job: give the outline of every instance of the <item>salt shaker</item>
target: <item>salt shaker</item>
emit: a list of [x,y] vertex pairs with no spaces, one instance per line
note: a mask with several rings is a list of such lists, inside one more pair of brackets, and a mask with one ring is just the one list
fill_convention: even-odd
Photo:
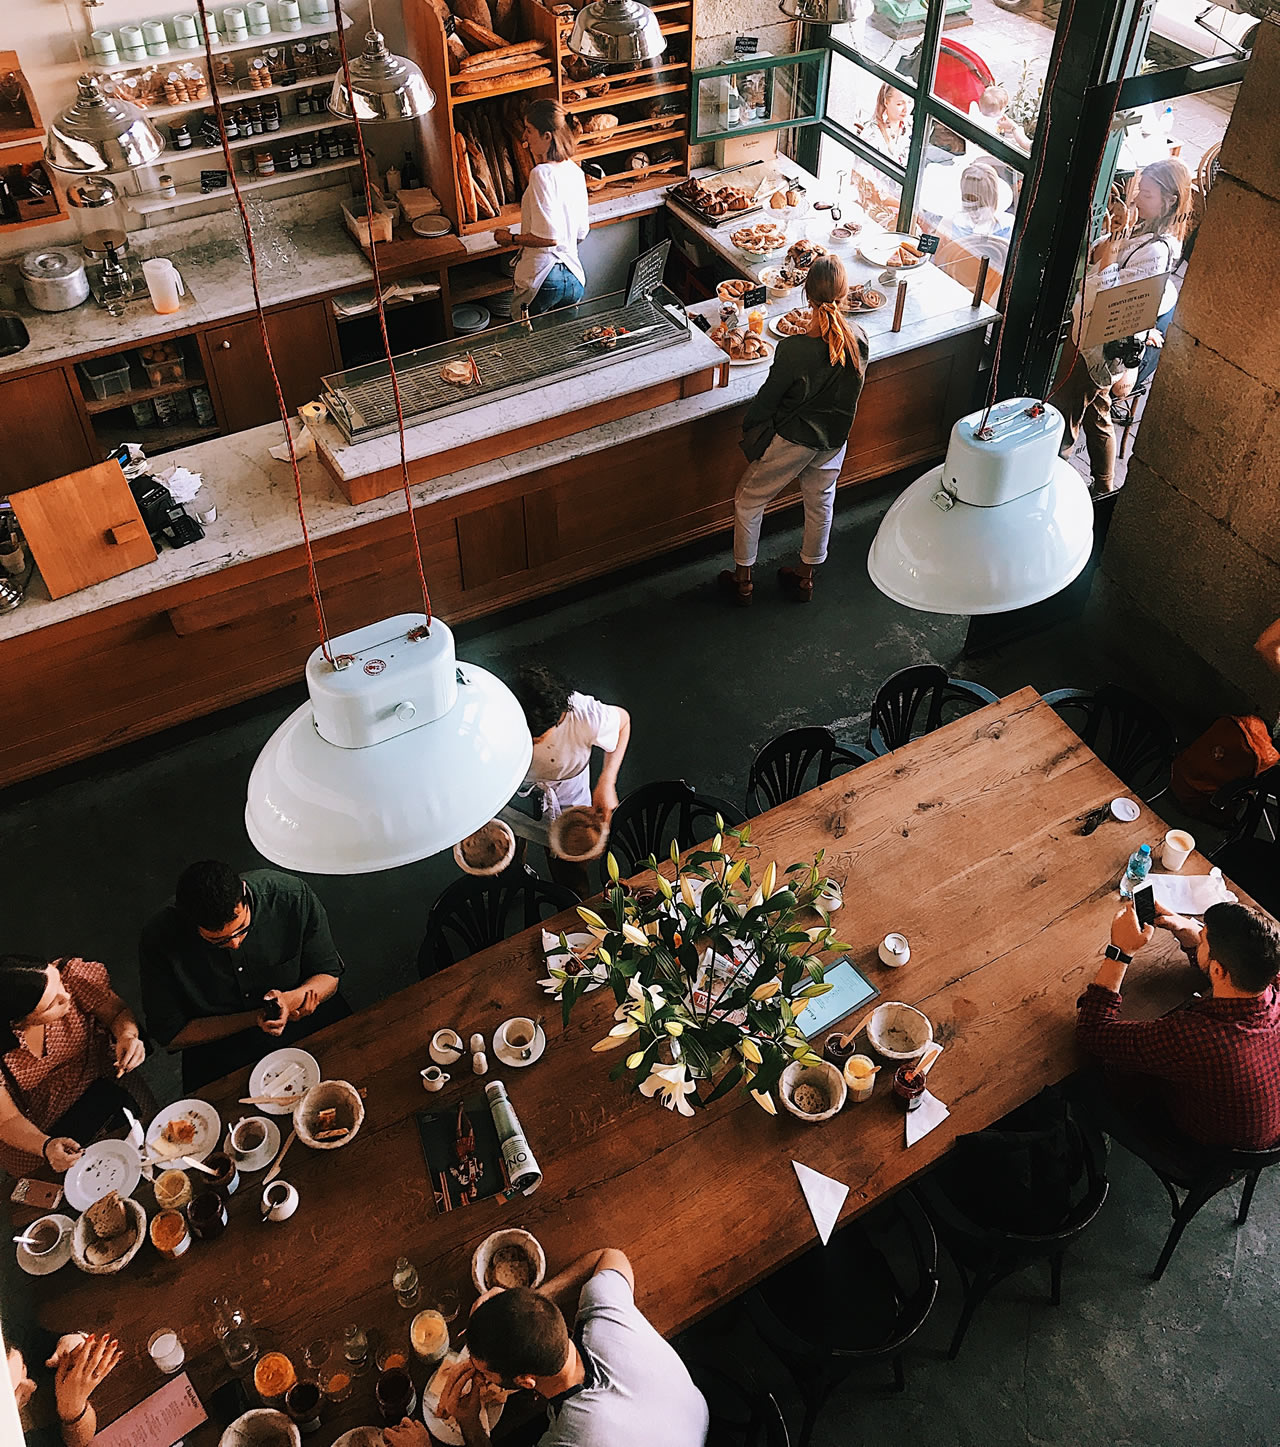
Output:
[[487,1057],[483,1050],[479,1050],[474,1052],[472,1056],[472,1066],[473,1074],[480,1076],[487,1074],[488,1066]]

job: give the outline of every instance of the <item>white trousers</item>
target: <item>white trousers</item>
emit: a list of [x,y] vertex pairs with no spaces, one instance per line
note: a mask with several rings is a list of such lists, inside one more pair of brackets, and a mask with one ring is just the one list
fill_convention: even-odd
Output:
[[756,562],[761,524],[765,507],[791,482],[798,477],[805,517],[800,557],[803,564],[814,567],[826,560],[839,467],[828,467],[845,449],[812,449],[775,436],[763,456],[749,465],[735,492],[734,563],[739,566],[752,566]]

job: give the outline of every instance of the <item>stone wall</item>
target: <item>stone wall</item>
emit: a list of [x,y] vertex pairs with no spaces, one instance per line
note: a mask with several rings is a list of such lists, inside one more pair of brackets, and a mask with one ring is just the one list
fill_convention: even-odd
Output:
[[1242,705],[1260,707],[1271,718],[1280,706],[1280,683],[1265,670],[1251,647],[1261,628],[1280,615],[1280,116],[1273,99],[1280,87],[1280,26],[1264,22],[1223,143],[1220,174],[1211,192],[1175,315],[1137,436],[1134,453],[1103,556],[1092,605],[1126,618],[1136,648],[1195,693],[1201,712],[1212,715]]

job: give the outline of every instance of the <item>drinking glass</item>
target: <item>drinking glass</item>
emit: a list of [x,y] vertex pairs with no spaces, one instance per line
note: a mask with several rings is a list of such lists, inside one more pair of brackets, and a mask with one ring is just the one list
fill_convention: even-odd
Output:
[[336,1351],[332,1342],[326,1338],[318,1338],[307,1345],[303,1352],[303,1360],[307,1375],[315,1380],[328,1400],[337,1402],[345,1400],[352,1393],[353,1373],[348,1368],[342,1355]]
[[391,1370],[406,1370],[410,1359],[410,1353],[408,1345],[401,1335],[393,1333],[390,1338],[380,1344],[376,1352],[375,1359],[378,1370],[381,1374]]
[[369,1343],[365,1332],[356,1324],[350,1324],[344,1328],[343,1355],[352,1376],[362,1375],[367,1369],[369,1364]]
[[227,1297],[219,1297],[214,1300],[214,1328],[229,1368],[237,1375],[243,1374],[255,1361],[260,1351],[256,1333],[248,1314],[239,1303]]
[[451,1342],[456,1345],[465,1335],[465,1323],[459,1327],[458,1323],[461,1311],[461,1299],[459,1293],[453,1290],[444,1290],[436,1293],[435,1307],[447,1325]]
[[417,1403],[417,1395],[410,1377],[405,1370],[397,1368],[386,1371],[378,1378],[375,1388],[375,1396],[380,1417],[385,1425],[397,1425],[404,1417],[411,1416]]

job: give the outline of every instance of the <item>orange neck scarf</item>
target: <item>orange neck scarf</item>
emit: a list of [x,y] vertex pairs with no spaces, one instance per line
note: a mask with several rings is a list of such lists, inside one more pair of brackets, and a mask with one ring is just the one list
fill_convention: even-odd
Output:
[[816,307],[816,315],[821,339],[826,343],[831,366],[842,365],[853,360],[850,345],[848,332],[835,304],[831,302],[823,302]]

